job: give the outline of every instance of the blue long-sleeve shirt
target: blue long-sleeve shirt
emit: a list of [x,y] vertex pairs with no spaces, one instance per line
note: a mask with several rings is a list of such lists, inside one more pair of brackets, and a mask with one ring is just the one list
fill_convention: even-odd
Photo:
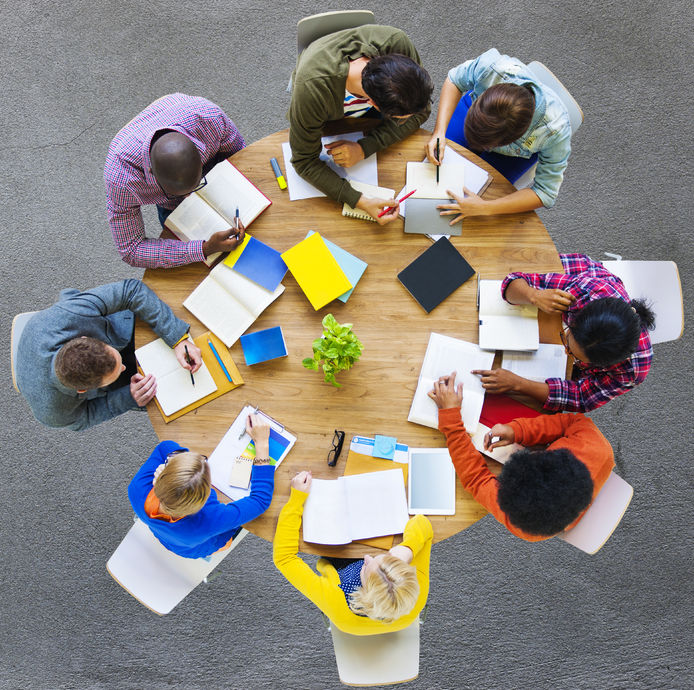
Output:
[[135,512],[165,547],[176,554],[189,558],[205,557],[215,552],[229,541],[238,527],[260,516],[270,506],[274,488],[274,466],[268,465],[254,466],[251,475],[251,492],[249,496],[231,503],[223,504],[218,501],[214,489],[201,510],[174,522],[149,517],[144,508],[146,499],[153,487],[154,472],[173,450],[188,450],[173,441],[161,441],[128,486],[128,496]]

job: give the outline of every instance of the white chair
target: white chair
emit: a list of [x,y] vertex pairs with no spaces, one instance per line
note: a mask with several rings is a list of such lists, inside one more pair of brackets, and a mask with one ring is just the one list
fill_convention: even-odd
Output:
[[235,537],[230,548],[214,553],[209,560],[184,558],[166,549],[157,539],[145,523],[136,518],[135,523],[107,563],[107,569],[111,576],[130,594],[146,607],[160,615],[167,614],[210,574],[214,569],[238,544],[249,533],[245,528]]
[[20,392],[17,385],[15,369],[16,355],[20,338],[23,331],[30,318],[38,312],[34,311],[17,314],[13,319],[11,327],[11,361],[10,359],[12,380],[13,386],[17,392]]
[[345,685],[360,686],[387,685],[407,682],[417,678],[419,671],[420,619],[416,619],[411,625],[400,631],[375,635],[360,636],[344,633],[331,624],[331,632],[340,681]]
[[682,289],[677,265],[671,261],[622,261],[619,255],[605,253],[609,256],[618,257],[618,260],[602,262],[605,268],[619,277],[623,282],[627,292],[632,299],[644,299],[655,313],[655,329],[649,333],[652,344],[678,339],[682,336],[684,320]]
[[559,538],[589,554],[594,554],[602,547],[612,534],[621,520],[633,496],[633,487],[620,477],[612,472],[593,502],[575,527],[559,535]]
[[[556,76],[542,63],[538,61],[528,63],[527,68],[536,79],[541,83],[552,89],[559,98],[568,112],[572,133],[573,135],[581,125],[584,119],[584,114],[577,102],[566,88]],[[532,182],[535,176],[537,164],[535,164],[520,177],[515,183],[515,188],[520,189],[529,186]]]
[[367,24],[375,24],[374,12],[367,10],[345,10],[343,11],[334,11],[317,14],[303,18],[297,24],[297,51],[299,55],[307,46],[318,38],[345,29],[358,27]]

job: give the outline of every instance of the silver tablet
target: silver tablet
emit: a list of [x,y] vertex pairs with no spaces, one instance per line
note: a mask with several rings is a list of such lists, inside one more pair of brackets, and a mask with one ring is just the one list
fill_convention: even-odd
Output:
[[456,474],[447,448],[410,448],[408,479],[408,508],[410,514],[441,515],[454,515],[456,504]]

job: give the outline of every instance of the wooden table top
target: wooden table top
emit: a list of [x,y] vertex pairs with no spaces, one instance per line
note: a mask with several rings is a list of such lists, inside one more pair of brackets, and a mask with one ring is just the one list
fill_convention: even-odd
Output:
[[[266,513],[244,526],[259,537],[272,541],[278,515],[289,494],[289,480],[300,470],[311,469],[316,478],[337,478],[343,472],[352,435],[386,434],[414,447],[444,447],[445,439],[438,431],[406,421],[431,331],[477,343],[476,280],[469,280],[428,315],[397,280],[396,274],[432,244],[425,235],[404,234],[401,218],[383,227],[367,221],[344,218],[338,204],[323,197],[291,202],[287,191],[280,191],[268,161],[275,156],[284,170],[281,143],[288,140],[287,129],[254,143],[233,156],[230,160],[272,200],[272,204],[252,225],[249,232],[281,252],[303,239],[313,229],[369,264],[347,304],[336,300],[315,312],[289,271],[284,279],[285,293],[264,311],[249,331],[281,325],[287,345],[288,357],[246,367],[239,341],[230,350],[246,384],[166,425],[153,402],[147,410],[158,438],[171,439],[209,456],[245,402],[251,402],[282,423],[299,437],[296,445],[277,470],[273,501]],[[542,272],[563,270],[553,243],[535,212],[514,215],[465,218],[462,236],[450,239],[471,265],[486,278],[500,279],[513,270]],[[364,347],[361,359],[352,370],[338,374],[342,389],[324,383],[322,373],[304,369],[300,361],[312,355],[311,342],[322,334],[321,319],[331,312],[339,322],[350,322]],[[190,323],[192,337],[207,330],[181,303],[209,272],[203,263],[172,269],[148,269],[143,281],[183,319]],[[422,160],[430,133],[421,129],[406,140],[378,153],[379,185],[399,191],[405,184],[406,161]],[[436,543],[470,526],[487,513],[457,482],[457,507],[455,516],[431,516]],[[511,185],[483,160],[454,144],[455,149],[495,176],[483,198],[496,198],[514,191]],[[375,550],[356,543],[341,548],[301,543],[301,552],[356,557]],[[335,428],[346,431],[345,447],[336,468],[327,467],[326,459]],[[558,342],[559,320],[541,319],[541,341]],[[148,326],[138,323],[136,339],[138,347],[156,337]]]

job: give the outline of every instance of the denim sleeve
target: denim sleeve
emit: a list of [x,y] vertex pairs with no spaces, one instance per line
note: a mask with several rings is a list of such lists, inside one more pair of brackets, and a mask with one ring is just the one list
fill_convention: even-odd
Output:
[[488,72],[493,62],[499,58],[500,54],[497,49],[492,48],[476,58],[467,61],[451,69],[448,73],[448,77],[455,86],[463,93],[465,93],[474,87],[477,82],[482,79],[486,72]]
[[549,208],[554,205],[560,188],[571,151],[571,131],[565,131],[555,136],[549,145],[538,152],[538,163],[534,181],[530,188],[538,195],[544,207]]

